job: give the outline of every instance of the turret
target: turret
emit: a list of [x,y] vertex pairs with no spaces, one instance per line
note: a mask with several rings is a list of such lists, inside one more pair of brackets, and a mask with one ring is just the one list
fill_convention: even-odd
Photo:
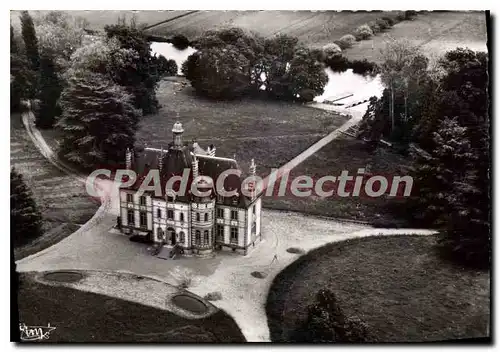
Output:
[[174,148],[182,148],[182,135],[184,131],[184,130],[181,123],[177,121],[173,126],[172,130],[173,136]]
[[207,148],[207,154],[212,157],[215,157],[215,153],[216,149],[214,145],[212,144],[208,147]]

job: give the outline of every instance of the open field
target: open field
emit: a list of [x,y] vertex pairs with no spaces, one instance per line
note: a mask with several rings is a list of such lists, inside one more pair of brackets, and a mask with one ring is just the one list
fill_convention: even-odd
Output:
[[307,306],[314,303],[317,292],[321,289],[329,289],[336,295],[340,306],[348,316],[356,316],[368,325],[369,341],[386,342],[417,342],[467,338],[488,337],[490,317],[490,291],[489,272],[470,271],[439,259],[434,248],[436,236],[405,236],[376,237],[355,239],[326,245],[303,256],[279,274],[272,284],[266,307],[271,333],[271,338],[273,342],[290,341],[294,331],[307,314]]
[[[291,171],[289,180],[301,175],[308,175],[316,181],[322,177],[329,175],[338,177],[344,169],[352,176],[356,176],[358,168],[362,168],[375,175],[383,175],[389,179],[395,175],[405,176],[400,172],[400,167],[408,163],[404,157],[381,147],[372,153],[365,149],[362,142],[348,137],[342,137],[329,144]],[[340,197],[335,194],[331,197],[322,198],[313,194],[309,197],[295,197],[289,193],[283,197],[263,197],[263,205],[270,208],[283,209],[333,217],[353,219],[370,222],[375,225],[386,227],[398,227],[406,225],[404,221],[395,217],[389,207],[406,202],[403,198],[379,197],[373,198],[365,196],[355,197]],[[325,184],[325,190],[328,190],[328,184]]]
[[[163,21],[190,12],[188,11],[146,10],[107,10],[103,11],[89,10],[73,10],[69,11],[65,11],[76,17],[81,17],[87,20],[89,24],[88,29],[101,30],[105,27],[103,26],[117,23],[118,19],[124,17],[128,20],[135,18],[138,25],[149,25]],[[15,26],[20,26],[19,16],[21,11],[12,9],[10,15],[12,24]],[[43,15],[50,11],[46,10],[37,10],[33,11],[29,11],[34,18],[38,15]]]
[[321,46],[339,38],[344,35],[350,33],[360,25],[386,15],[396,15],[398,11],[363,12],[357,11],[353,12],[325,11],[201,11],[169,22],[150,29],[150,33],[161,35],[182,34],[192,39],[207,30],[225,27],[238,27],[256,32],[265,37],[269,37],[282,33],[298,37],[300,41],[312,46]]
[[187,319],[167,311],[99,294],[86,292],[66,287],[45,285],[37,282],[33,279],[32,274],[21,274],[20,285],[17,295],[19,317],[19,321],[29,326],[45,326],[49,323],[56,328],[45,343],[58,342],[180,342],[186,343],[245,342],[244,338],[236,324],[225,312],[219,311],[206,318],[200,319]]
[[33,144],[22,124],[19,114],[12,114],[11,119],[10,141],[11,151],[11,163],[22,175],[32,191],[43,216],[45,234],[34,242],[15,250],[17,259],[36,252],[57,242],[72,233],[79,225],[84,223],[91,218],[99,206],[99,201],[87,195],[83,184],[59,170],[44,158]]
[[380,62],[380,49],[384,48],[387,35],[396,39],[406,39],[416,45],[420,46],[424,53],[432,59],[443,54],[447,51],[460,47],[468,47],[474,50],[487,51],[486,44],[487,40],[486,25],[486,17],[484,12],[473,11],[475,12],[436,12],[420,13],[413,21],[404,21],[397,24],[391,29],[384,33],[380,33],[368,40],[358,42],[351,48],[346,50],[345,52],[349,59],[368,59],[369,61]]
[[191,87],[183,85],[184,80],[180,79],[176,82],[163,80],[156,94],[163,107],[158,114],[144,117],[141,122],[137,137],[138,141],[157,148],[164,147],[172,140],[172,126],[178,120],[184,125],[184,141],[191,143],[194,137],[204,149],[212,143],[217,147],[216,155],[223,157],[234,157],[243,170],[247,169],[253,157],[257,165],[258,175],[266,176],[271,168],[281,166],[321,138],[341,125],[347,119],[335,113],[306,107],[299,104],[269,101],[249,100],[227,102],[213,101],[194,96]]

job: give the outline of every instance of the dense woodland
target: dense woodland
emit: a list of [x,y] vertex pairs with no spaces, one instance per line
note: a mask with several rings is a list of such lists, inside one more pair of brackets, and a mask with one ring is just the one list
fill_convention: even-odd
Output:
[[[362,74],[380,73],[386,88],[381,99],[372,98],[362,123],[360,137],[374,149],[379,148],[379,139],[392,141],[394,151],[408,156],[413,162],[412,171],[417,189],[404,208],[395,209],[419,227],[434,227],[441,231],[443,248],[450,257],[472,265],[488,267],[490,254],[490,139],[487,54],[459,48],[449,52],[431,67],[428,59],[418,48],[403,40],[390,40],[382,52],[383,64],[377,66],[367,61],[351,62],[342,56],[342,50],[381,31],[386,30],[399,21],[412,19],[417,13],[407,12],[393,18],[382,18],[358,28],[322,49],[311,50],[298,42],[297,38],[281,35],[265,39],[237,28],[208,31],[192,42],[181,36],[173,37],[172,42],[179,46],[193,45],[197,50],[183,65],[182,72],[198,94],[215,100],[252,98],[305,102],[322,93],[327,81],[324,66],[340,71],[350,68]],[[88,36],[85,31],[85,21],[56,10],[34,20],[26,10],[21,16],[21,31],[16,31],[11,25],[11,111],[22,110],[22,101],[31,100],[38,128],[58,128],[62,133],[61,157],[84,168],[105,164],[122,164],[126,148],[134,145],[137,126],[141,118],[159,109],[156,93],[157,84],[163,76],[177,74],[175,61],[151,55],[149,37],[133,22],[120,21],[116,24],[106,26],[103,35]]]

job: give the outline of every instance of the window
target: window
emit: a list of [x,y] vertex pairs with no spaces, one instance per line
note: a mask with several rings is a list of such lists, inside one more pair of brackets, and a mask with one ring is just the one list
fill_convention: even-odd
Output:
[[196,213],[196,221],[200,221],[200,214],[198,213]]
[[180,243],[184,243],[185,241],[185,233],[181,231],[179,235],[179,241]]
[[131,194],[126,194],[126,201],[130,203],[134,202],[133,201],[133,195]]
[[217,195],[217,203],[223,203],[224,199],[221,195]]
[[134,212],[133,210],[128,210],[127,216],[128,224],[129,225],[134,225],[135,221]]
[[236,227],[231,227],[231,231],[230,240],[231,243],[238,243],[238,228]]
[[196,233],[195,239],[195,243],[196,245],[200,245],[201,243],[201,234],[199,230],[196,230],[195,235]]
[[167,202],[174,202],[175,198],[171,195],[168,195],[167,198]]
[[141,196],[140,199],[140,205],[145,206],[146,204],[146,198],[145,196]]
[[157,218],[161,218],[162,216],[161,208],[160,210],[158,207],[157,212]]
[[209,245],[209,232],[210,231],[206,230],[204,232],[204,243],[205,245]]
[[171,220],[175,219],[174,218],[174,214],[173,210],[168,210],[167,213],[167,218]]
[[220,218],[224,218],[224,209],[220,208],[217,208],[217,217]]
[[224,240],[224,226],[219,224],[217,224],[216,227],[217,240],[220,242],[223,242]]
[[238,220],[238,211],[234,210],[231,210],[231,220]]
[[147,225],[147,216],[146,212],[140,212],[140,226],[142,227],[146,227]]
[[184,213],[180,213],[180,221],[183,222],[184,222]]
[[208,220],[208,213],[205,213],[204,216],[204,221],[207,222]]
[[253,213],[255,216],[256,212],[256,205],[254,205],[253,208]]

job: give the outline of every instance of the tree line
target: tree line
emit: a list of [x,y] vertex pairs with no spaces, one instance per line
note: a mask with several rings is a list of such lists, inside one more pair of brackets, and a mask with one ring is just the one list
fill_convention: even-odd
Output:
[[380,99],[373,97],[361,125],[361,137],[376,148],[381,137],[390,140],[398,151],[408,156],[412,162],[411,172],[416,189],[405,208],[400,208],[401,214],[414,223],[439,229],[441,247],[446,255],[463,263],[481,267],[488,267],[490,262],[491,243],[490,198],[491,194],[489,98],[488,57],[486,53],[460,48],[450,51],[430,65],[427,57],[421,53],[419,48],[404,40],[390,40],[382,53],[384,61],[381,67],[381,77],[386,87]]

